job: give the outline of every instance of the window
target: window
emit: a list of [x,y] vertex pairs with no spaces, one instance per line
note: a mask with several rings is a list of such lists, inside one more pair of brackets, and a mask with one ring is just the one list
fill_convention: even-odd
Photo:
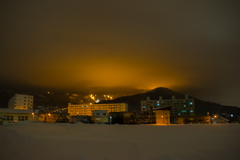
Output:
[[190,112],[193,112],[193,110],[190,110]]
[[106,115],[106,113],[103,113],[103,115]]
[[159,103],[157,103],[157,106],[159,106]]
[[96,115],[101,115],[98,113],[96,113]]
[[188,103],[191,105],[194,103],[190,102]]
[[178,115],[181,115],[179,112]]
[[7,121],[9,121],[10,117],[11,116],[7,116]]
[[13,121],[13,116],[11,116],[11,121]]
[[25,121],[28,121],[28,116],[25,116]]

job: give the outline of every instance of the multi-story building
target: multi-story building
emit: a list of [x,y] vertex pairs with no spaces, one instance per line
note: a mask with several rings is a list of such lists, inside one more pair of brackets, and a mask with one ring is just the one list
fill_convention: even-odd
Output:
[[194,99],[189,99],[187,94],[184,99],[176,99],[175,96],[172,96],[172,99],[167,99],[163,100],[161,96],[160,96],[158,100],[151,100],[150,97],[147,97],[147,100],[141,101],[141,111],[143,112],[155,110],[159,108],[166,107],[172,106],[171,107],[170,116],[174,116],[189,115],[195,115],[195,110]]
[[30,95],[20,94],[16,94],[9,100],[8,107],[9,108],[17,109],[32,110],[33,108],[33,104],[34,96]]
[[70,116],[74,115],[91,116],[92,116],[92,112],[95,110],[107,110],[109,114],[109,112],[121,112],[128,111],[128,105],[125,103],[121,103],[103,104],[74,104],[68,103],[68,112],[70,115]]

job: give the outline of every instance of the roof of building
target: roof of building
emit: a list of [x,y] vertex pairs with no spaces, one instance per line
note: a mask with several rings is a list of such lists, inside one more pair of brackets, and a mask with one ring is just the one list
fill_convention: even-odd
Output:
[[14,109],[4,108],[0,108],[0,112],[7,113],[30,113],[28,114],[33,113],[33,110],[28,110]]

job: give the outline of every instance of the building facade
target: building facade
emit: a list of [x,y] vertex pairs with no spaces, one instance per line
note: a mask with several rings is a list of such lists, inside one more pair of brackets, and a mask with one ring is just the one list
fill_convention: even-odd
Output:
[[211,122],[211,117],[209,116],[175,116],[170,118],[172,119],[170,120],[172,124],[210,124]]
[[8,108],[15,109],[31,110],[33,109],[33,106],[34,96],[30,95],[19,94],[15,94],[9,101],[8,106]]
[[94,110],[92,113],[92,118],[94,123],[108,123],[109,121],[108,114],[108,110]]
[[0,108],[0,116],[5,118],[2,121],[10,123],[15,123],[23,121],[37,121],[37,117],[33,112],[33,110],[23,110],[3,108]]
[[141,110],[142,112],[151,111],[153,110],[171,106],[170,116],[174,116],[189,115],[195,115],[195,108],[194,99],[189,99],[187,94],[184,99],[176,99],[175,96],[172,96],[172,99],[167,99],[163,100],[161,96],[160,96],[158,100],[151,100],[150,97],[147,97],[147,100],[141,101]]
[[136,113],[134,112],[111,112],[109,113],[110,119],[110,123],[113,124],[117,123],[118,124],[133,124],[137,123],[136,120]]
[[165,109],[159,109],[155,110],[156,114],[156,124],[163,125],[169,125],[170,123],[170,110],[168,109],[166,109],[171,107],[165,107],[167,108]]
[[70,116],[74,115],[91,116],[92,116],[92,112],[95,110],[107,110],[109,114],[109,112],[121,112],[128,111],[128,105],[125,103],[120,103],[104,104],[73,104],[69,103],[68,106],[68,112],[70,115]]

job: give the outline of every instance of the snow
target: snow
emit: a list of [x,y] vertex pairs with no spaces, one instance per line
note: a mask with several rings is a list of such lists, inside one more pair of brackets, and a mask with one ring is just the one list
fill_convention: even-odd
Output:
[[240,124],[189,125],[171,125],[167,126],[153,125],[109,125],[87,124],[78,123],[76,124],[67,124],[36,123],[31,122],[27,123],[18,123],[0,126],[0,160],[9,160],[58,160],[173,160],[177,159],[192,160],[199,160],[212,159],[224,160],[228,159],[235,160],[240,160]]

